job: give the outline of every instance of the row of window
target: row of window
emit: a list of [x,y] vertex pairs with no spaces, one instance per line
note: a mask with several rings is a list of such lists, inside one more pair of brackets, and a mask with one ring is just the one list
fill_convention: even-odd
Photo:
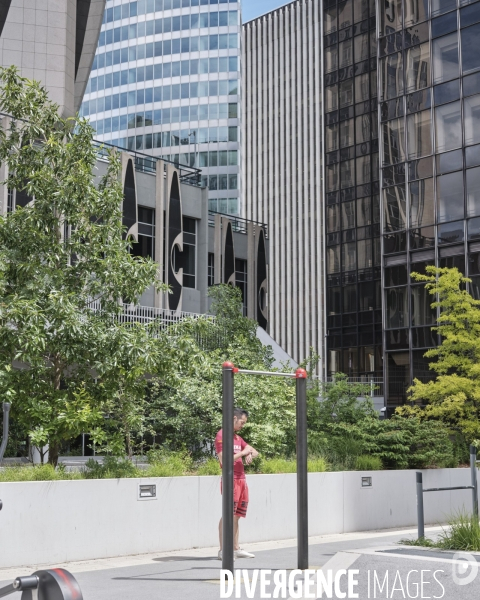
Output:
[[338,84],[325,87],[325,108],[326,112],[332,111],[349,106],[357,102],[363,102],[371,98],[377,98],[377,71],[371,71],[373,72],[360,74],[354,78],[343,81]]
[[431,83],[436,84],[458,78],[460,72],[466,73],[480,68],[480,55],[476,50],[476,41],[480,34],[480,24],[476,24],[461,31],[461,42],[462,64],[460,69],[459,46],[459,32],[452,33],[432,41],[430,54],[430,46],[428,42],[405,51],[405,58],[402,52],[397,52],[381,59],[379,63],[380,89],[380,100],[387,100],[399,96],[406,92],[414,91],[428,87]]
[[146,43],[146,44],[141,43],[127,48],[123,48],[100,53],[95,56],[92,67],[92,71],[103,68],[126,62],[176,54],[199,51],[216,50],[238,49],[238,38],[237,34],[213,34],[215,35],[192,36],[167,40]]
[[132,2],[126,2],[118,6],[107,8],[104,13],[102,24],[109,23],[114,21],[145,14],[149,14],[155,12],[160,12],[173,9],[186,8],[193,6],[228,3],[228,0],[136,0]]
[[339,245],[327,247],[327,273],[330,274],[346,271],[368,269],[381,264],[380,242],[380,238],[372,238],[353,242],[349,242]]
[[[393,120],[382,124],[383,165],[390,165],[403,162],[407,159],[413,159],[431,155],[433,147],[435,152],[440,153],[460,148],[462,145],[469,146],[480,143],[480,95],[468,97],[463,100],[463,120],[461,102],[459,101],[436,107],[434,111],[433,124],[431,110],[424,111],[407,116],[405,133],[405,123],[403,118]],[[433,128],[435,128],[435,144],[432,138]]]
[[[238,215],[239,213],[239,202],[238,198],[209,198],[208,202],[209,206],[209,210],[225,214]],[[205,184],[205,181],[202,182]]]
[[131,39],[136,39],[152,35],[156,35],[193,29],[227,26],[238,26],[238,11],[222,11],[220,12],[213,12],[191,13],[179,16],[160,18],[128,24],[102,31],[99,37],[98,47]]
[[[111,127],[117,127],[113,131],[136,127],[148,126],[175,123],[222,119],[237,118],[238,114],[238,107],[237,103],[213,103],[205,104],[166,108],[147,111],[135,112],[134,114],[120,115],[112,119],[119,119],[118,126],[116,121],[112,123]],[[116,107],[112,96],[83,102],[80,112],[81,116],[85,116],[94,115],[100,112],[114,108],[119,108],[119,101]]]
[[325,72],[328,73],[338,69],[347,67],[355,63],[362,62],[377,55],[377,40],[374,32],[360,34],[353,39],[344,40],[337,45],[331,46],[325,49],[324,53],[325,57]]
[[[216,175],[202,176],[201,179],[201,183],[202,187],[208,187],[211,191],[222,190],[238,190],[238,174],[214,174]],[[215,209],[209,206],[210,211]]]
[[234,72],[238,71],[238,59],[235,55],[230,57],[216,57],[169,62],[132,68],[105,74],[90,78],[85,93],[95,92],[114,87],[173,77],[206,74]]
[[327,165],[326,170],[326,191],[331,192],[340,189],[350,188],[356,185],[363,185],[379,179],[378,158],[378,153],[370,155],[370,154],[338,163]]
[[[207,81],[159,86],[114,94],[84,102],[82,106],[82,113],[85,117],[91,114],[97,114],[105,111],[137,106],[165,101],[198,98],[203,98],[213,96],[238,95],[238,80]],[[165,109],[162,109],[163,116]]]
[[350,27],[354,23],[358,23],[376,14],[375,0],[352,0],[348,0],[336,6],[332,6],[324,10],[324,34],[327,34]]
[[340,148],[346,148],[355,145],[368,143],[371,140],[378,138],[378,120],[377,112],[363,114],[353,119],[346,120],[339,123],[329,124],[325,127],[326,132],[325,136],[326,152],[336,151]]

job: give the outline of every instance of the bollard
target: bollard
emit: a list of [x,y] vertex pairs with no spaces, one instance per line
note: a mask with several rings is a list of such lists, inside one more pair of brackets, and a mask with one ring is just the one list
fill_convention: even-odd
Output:
[[471,473],[472,495],[472,499],[473,515],[478,518],[478,491],[477,476],[476,457],[477,451],[475,446],[470,445],[470,463]]
[[421,472],[416,472],[416,483],[417,505],[417,510],[418,532],[418,539],[425,538],[424,521],[424,517],[423,494],[423,476]]
[[234,365],[226,361],[223,365],[223,401],[222,430],[222,569],[230,571],[233,575],[234,569],[233,506],[234,506],[233,487],[233,470],[234,466],[233,457],[233,438],[234,434],[233,425],[234,418],[233,414],[234,404]]
[[297,526],[298,546],[297,550],[298,558],[298,569],[304,570],[308,568],[308,474],[307,457],[308,453],[307,440],[306,390],[306,380],[307,374],[305,370],[301,369],[297,369],[296,374],[296,410],[297,432],[296,444],[297,456]]

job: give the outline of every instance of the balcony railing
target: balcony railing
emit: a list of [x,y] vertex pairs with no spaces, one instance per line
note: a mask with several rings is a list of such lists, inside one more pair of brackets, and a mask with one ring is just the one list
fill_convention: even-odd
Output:
[[247,232],[247,224],[250,222],[257,226],[264,228],[265,236],[268,240],[268,232],[266,224],[243,218],[224,213],[209,210],[208,218],[208,222],[209,226],[214,226],[215,220],[215,215],[219,214],[220,215],[228,218],[231,222],[233,231],[246,234]]

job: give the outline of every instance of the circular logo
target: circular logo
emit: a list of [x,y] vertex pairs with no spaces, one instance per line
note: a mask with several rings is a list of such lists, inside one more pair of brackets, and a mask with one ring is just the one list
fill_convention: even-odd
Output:
[[477,576],[479,567],[475,557],[471,554],[466,552],[458,552],[453,556],[452,573],[452,577],[455,584],[461,586],[467,585],[473,582]]

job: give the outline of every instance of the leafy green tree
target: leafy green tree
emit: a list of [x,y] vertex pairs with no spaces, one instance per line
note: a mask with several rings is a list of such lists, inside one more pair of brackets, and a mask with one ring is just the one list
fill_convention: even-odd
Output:
[[[133,301],[152,283],[160,288],[155,263],[132,256],[122,225],[122,186],[119,179],[120,163],[115,152],[108,153],[106,175],[95,185],[96,150],[92,143],[93,129],[81,118],[61,119],[57,106],[49,101],[45,90],[39,84],[20,77],[14,67],[0,70],[0,110],[13,116],[7,129],[0,129],[0,162],[8,168],[8,180],[1,183],[33,198],[31,202],[0,218],[0,395],[12,402],[12,419],[22,424],[34,445],[49,445],[49,462],[56,464],[62,443],[84,431],[91,432],[95,440],[120,453],[132,427],[141,427],[141,404],[144,394],[146,372],[160,371],[165,355],[165,338],[150,336],[145,326],[120,324],[114,317],[120,312],[119,300],[125,297]],[[100,311],[91,310],[94,299],[101,307]]]
[[[272,361],[271,348],[263,346],[256,336],[257,322],[242,316],[240,290],[227,285],[219,285],[210,289],[209,294],[213,298],[212,311],[215,315],[214,321],[207,318],[196,321],[185,321],[171,328],[170,333],[176,359],[174,369],[153,380],[151,392],[149,419],[157,441],[173,450],[185,447],[192,449],[199,454],[211,451],[214,438],[222,422],[222,363],[228,359],[240,368],[263,370],[271,369]],[[261,377],[249,377],[237,375],[235,379],[235,403],[250,412],[250,418],[244,429],[245,438],[267,456],[292,452],[294,447],[295,417],[295,383],[283,378]]]
[[469,442],[480,436],[480,301],[473,298],[466,290],[466,284],[471,281],[462,275],[457,269],[427,267],[427,275],[412,273],[413,279],[426,282],[426,287],[433,299],[431,306],[440,309],[438,324],[434,329],[441,335],[441,345],[426,352],[425,356],[432,359],[430,367],[437,375],[436,380],[425,383],[416,378],[410,390],[412,402],[426,405],[423,412],[418,406],[398,408],[399,414],[415,414],[423,418],[439,419],[452,428],[461,430]]

